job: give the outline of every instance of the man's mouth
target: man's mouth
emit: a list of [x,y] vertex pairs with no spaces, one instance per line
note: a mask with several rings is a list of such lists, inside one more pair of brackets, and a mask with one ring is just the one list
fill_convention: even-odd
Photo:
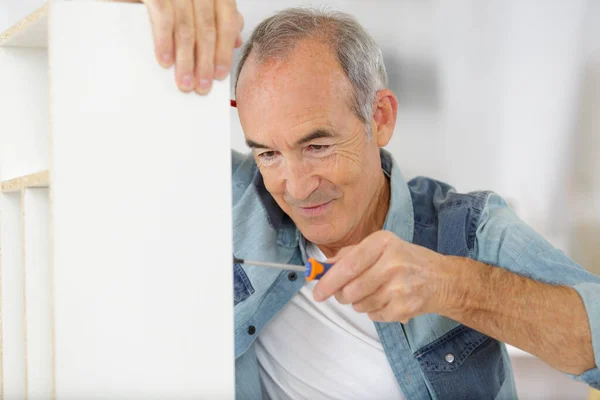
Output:
[[328,211],[333,200],[328,201],[328,202],[312,206],[304,207],[298,207],[299,210],[302,215],[310,217],[320,216],[321,215]]

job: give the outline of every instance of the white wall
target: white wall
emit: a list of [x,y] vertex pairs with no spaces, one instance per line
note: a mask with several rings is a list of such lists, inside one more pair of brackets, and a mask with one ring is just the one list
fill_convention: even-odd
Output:
[[569,157],[570,174],[572,178],[570,185],[571,189],[570,204],[575,211],[570,225],[569,250],[573,257],[596,273],[600,275],[600,248],[597,241],[600,236],[600,112],[600,45],[600,1],[590,1],[586,15],[585,26],[585,35],[583,43],[583,62],[581,68],[581,80],[578,100],[579,106],[577,113],[577,124],[573,133],[573,150]]
[[[445,149],[465,161],[455,163],[447,172],[452,182],[466,189],[489,187],[510,199],[521,216],[558,246],[565,247],[567,213],[557,211],[568,205],[564,189],[568,185],[567,163],[575,121],[576,99],[579,84],[582,54],[583,24],[586,8],[586,1],[480,1],[464,0],[442,4],[442,25],[440,40],[442,58],[440,64],[444,111],[443,129],[449,142]],[[465,143],[471,143],[476,153],[463,151]]]

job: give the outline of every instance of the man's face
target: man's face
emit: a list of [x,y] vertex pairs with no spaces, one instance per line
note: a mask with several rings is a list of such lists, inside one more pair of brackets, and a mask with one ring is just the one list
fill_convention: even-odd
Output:
[[251,54],[243,68],[238,82],[237,101],[240,120],[248,143],[252,149],[267,189],[285,213],[289,215],[305,237],[311,242],[322,245],[337,243],[349,237],[358,226],[365,223],[362,219],[374,202],[382,173],[378,146],[374,139],[368,141],[365,126],[351,110],[352,86],[328,46],[312,41],[302,41],[285,60],[271,60],[259,65]]

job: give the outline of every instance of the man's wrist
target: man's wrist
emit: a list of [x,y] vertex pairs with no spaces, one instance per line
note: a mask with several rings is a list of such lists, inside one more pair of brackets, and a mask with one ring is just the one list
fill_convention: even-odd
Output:
[[487,267],[474,260],[465,257],[449,256],[444,256],[443,260],[444,278],[441,293],[440,309],[437,313],[452,319],[459,320],[463,319],[465,315],[472,311],[473,305],[477,303],[477,292],[483,288],[487,280],[484,276],[486,271],[481,267]]

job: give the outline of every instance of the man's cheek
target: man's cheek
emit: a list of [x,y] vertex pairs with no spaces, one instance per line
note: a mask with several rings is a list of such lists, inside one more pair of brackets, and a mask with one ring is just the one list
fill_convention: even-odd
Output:
[[284,179],[277,175],[273,173],[268,172],[264,172],[261,169],[261,173],[265,187],[267,190],[273,197],[282,196],[285,191],[284,183]]
[[283,198],[283,196],[273,196],[276,202],[279,206],[286,214],[291,215],[292,211],[293,212],[292,208]]

